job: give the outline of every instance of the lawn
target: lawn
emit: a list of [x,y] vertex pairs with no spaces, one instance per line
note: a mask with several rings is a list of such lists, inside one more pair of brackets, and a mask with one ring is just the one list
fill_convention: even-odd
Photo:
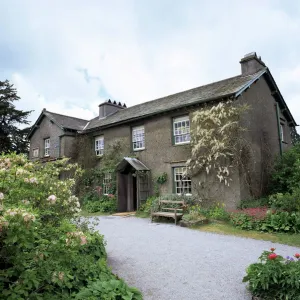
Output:
[[261,240],[270,241],[276,243],[286,244],[287,245],[300,247],[300,234],[274,233],[269,233],[254,231],[250,231],[242,230],[232,226],[231,224],[218,222],[213,222],[208,224],[202,225],[194,229],[207,232],[211,232],[220,234],[231,235],[249,238]]
[[113,213],[103,212],[97,212],[91,213],[84,210],[83,209],[80,213],[81,216],[84,217],[90,217],[105,216],[110,215]]

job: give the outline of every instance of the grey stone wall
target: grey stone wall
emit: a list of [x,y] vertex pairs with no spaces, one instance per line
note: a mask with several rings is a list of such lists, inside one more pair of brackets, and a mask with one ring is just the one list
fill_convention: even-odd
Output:
[[[240,124],[248,130],[244,134],[245,141],[247,141],[251,150],[250,173],[247,180],[245,180],[245,174],[241,174],[241,198],[246,199],[252,196],[260,197],[266,190],[271,165],[275,157],[280,154],[278,130],[275,101],[271,93],[271,91],[264,77],[262,77],[246,91],[241,96],[237,102],[242,104],[246,103],[250,106],[250,110],[244,114]],[[291,141],[290,130],[288,127],[287,122],[284,116],[280,114],[281,122],[285,124],[284,129],[285,142],[282,145],[284,150],[291,147]],[[250,191],[247,181],[251,180],[252,187]]]
[[41,122],[39,126],[31,137],[30,142],[30,151],[29,158],[34,160],[33,155],[33,149],[39,148],[39,158],[43,158],[44,156],[44,143],[45,139],[50,138],[50,157],[52,158],[56,158],[60,156],[61,146],[60,140],[60,136],[64,133],[62,129],[58,127],[55,123],[51,122],[47,117],[44,117]]

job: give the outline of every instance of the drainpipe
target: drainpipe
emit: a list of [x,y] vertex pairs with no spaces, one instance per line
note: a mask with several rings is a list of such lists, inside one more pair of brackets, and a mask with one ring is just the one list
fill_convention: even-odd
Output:
[[280,119],[279,106],[277,101],[275,105],[276,107],[276,111],[277,123],[278,133],[279,145],[280,151],[280,155],[281,157],[283,152],[282,147],[281,134],[280,123]]

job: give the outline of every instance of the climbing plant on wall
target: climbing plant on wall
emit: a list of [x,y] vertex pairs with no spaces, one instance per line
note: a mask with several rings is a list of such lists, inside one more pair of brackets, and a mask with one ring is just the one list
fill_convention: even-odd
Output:
[[188,171],[191,175],[196,175],[204,172],[216,177],[217,180],[227,186],[230,184],[233,167],[239,165],[241,158],[242,149],[244,146],[240,133],[245,130],[239,122],[241,114],[250,108],[245,105],[234,105],[231,100],[226,102],[220,102],[214,105],[208,105],[192,113],[191,122],[191,141],[192,149],[190,159],[187,161]]

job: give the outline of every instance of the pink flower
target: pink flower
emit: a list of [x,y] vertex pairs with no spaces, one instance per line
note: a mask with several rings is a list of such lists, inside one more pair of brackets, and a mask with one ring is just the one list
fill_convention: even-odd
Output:
[[293,256],[295,256],[295,258],[299,259],[300,258],[300,254],[298,253],[297,253]]
[[270,249],[273,253],[276,249],[272,247],[272,248]]
[[107,195],[109,198],[113,198],[115,196],[113,194],[109,194]]
[[87,244],[87,240],[86,236],[82,235],[81,237],[80,235],[80,244],[83,245]]
[[46,199],[52,204],[54,204],[55,203],[57,199],[55,195],[51,195]]

